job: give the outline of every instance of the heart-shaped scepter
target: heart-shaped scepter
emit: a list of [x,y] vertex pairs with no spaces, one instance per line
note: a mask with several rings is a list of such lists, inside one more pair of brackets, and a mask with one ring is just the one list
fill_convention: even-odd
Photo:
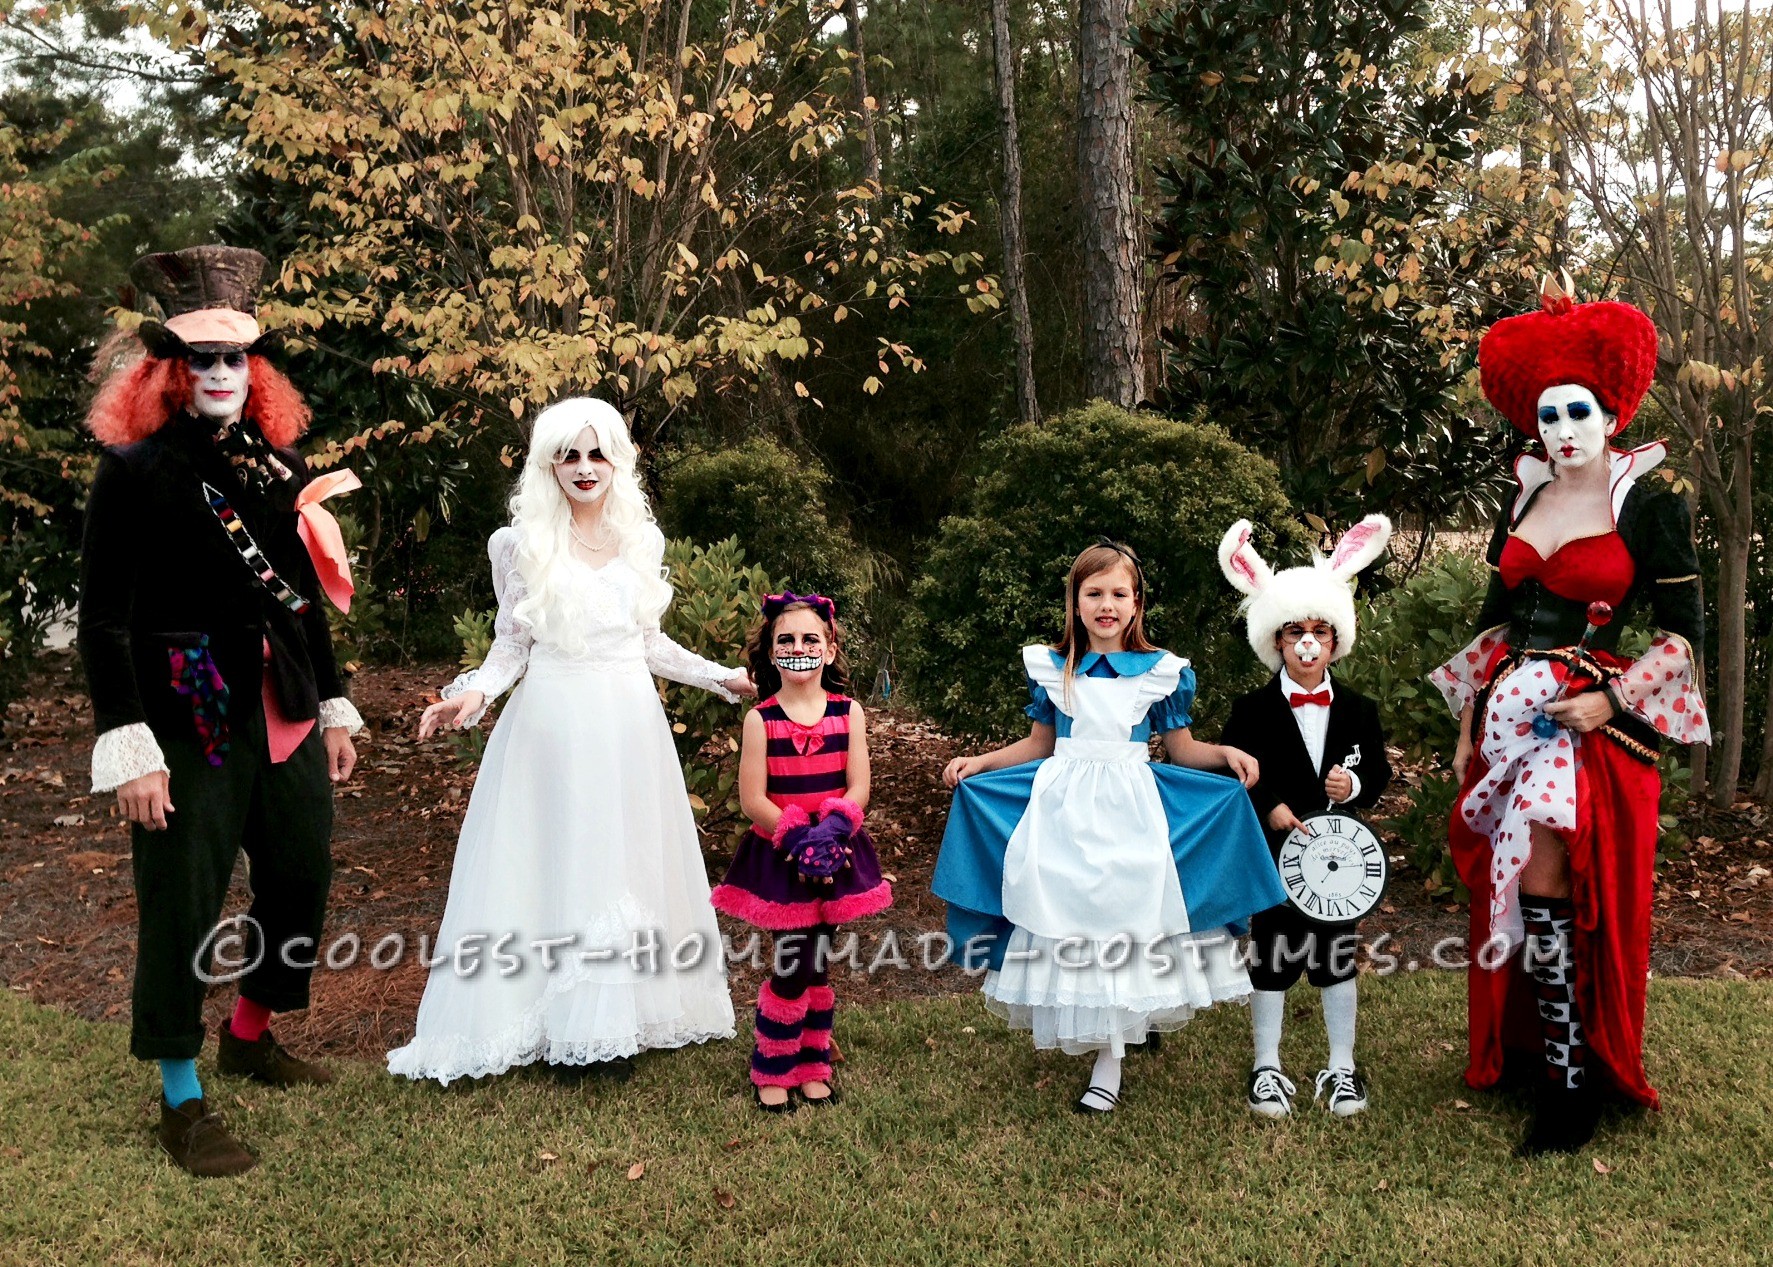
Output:
[[[1594,601],[1587,606],[1585,632],[1574,649],[1579,654],[1586,650],[1588,643],[1597,630],[1610,623],[1615,613],[1612,605],[1603,601]],[[1532,725],[1534,734],[1541,739],[1549,739],[1557,733],[1559,727],[1556,721],[1542,711],[1535,715]],[[1566,688],[1561,686],[1553,701],[1563,698]]]

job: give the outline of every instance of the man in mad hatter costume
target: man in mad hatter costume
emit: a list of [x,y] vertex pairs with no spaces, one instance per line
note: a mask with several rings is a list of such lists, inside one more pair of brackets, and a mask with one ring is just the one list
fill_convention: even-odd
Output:
[[344,471],[312,481],[294,446],[310,414],[291,384],[264,357],[253,297],[266,261],[253,250],[205,246],[142,258],[131,271],[139,291],[157,301],[164,319],[145,321],[136,334],[143,351],[104,381],[89,412],[89,427],[104,446],[87,503],[77,645],[88,676],[99,735],[93,757],[93,792],[114,792],[130,827],[139,923],[132,1014],[131,1054],[160,1064],[163,1092],[158,1142],[184,1169],[199,1175],[237,1174],[255,1163],[206,1101],[196,1072],[211,948],[238,853],[248,854],[253,900],[229,959],[255,965],[239,976],[239,1002],[220,1038],[217,1069],[281,1087],[330,1081],[328,1070],[286,1053],[267,1028],[272,1013],[304,1008],[331,878],[332,783],[348,778],[356,760],[350,737],[363,724],[344,693],[320,597],[348,606],[351,588],[336,524],[318,502],[357,483]]

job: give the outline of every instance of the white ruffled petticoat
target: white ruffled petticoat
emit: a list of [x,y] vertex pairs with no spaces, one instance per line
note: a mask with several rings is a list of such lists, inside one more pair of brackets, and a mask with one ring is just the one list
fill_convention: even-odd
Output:
[[458,679],[450,693],[479,688],[492,698],[519,671],[525,675],[500,716],[484,755],[457,848],[447,904],[412,1042],[388,1055],[389,1072],[413,1078],[485,1077],[534,1060],[577,1065],[734,1035],[736,1025],[725,977],[725,959],[688,796],[652,672],[713,690],[734,672],[693,655],[632,620],[638,576],[620,559],[599,569],[577,564],[570,592],[588,649],[569,657],[530,638],[509,614],[523,594],[509,529],[495,536],[491,549],[500,598],[499,639],[481,674]]

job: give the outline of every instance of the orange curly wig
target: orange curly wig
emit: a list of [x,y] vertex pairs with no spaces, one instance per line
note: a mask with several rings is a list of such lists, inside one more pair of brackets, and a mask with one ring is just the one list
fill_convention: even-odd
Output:
[[[86,423],[94,436],[107,447],[126,445],[149,437],[192,403],[191,375],[184,360],[148,356],[114,372],[103,382],[89,410]],[[283,448],[294,444],[305,434],[312,414],[293,384],[262,356],[249,355],[249,392],[244,412],[273,446]]]

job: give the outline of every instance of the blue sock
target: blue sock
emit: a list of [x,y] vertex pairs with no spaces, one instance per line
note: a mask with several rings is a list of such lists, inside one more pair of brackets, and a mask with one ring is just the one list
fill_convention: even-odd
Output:
[[176,1107],[192,1099],[200,1099],[203,1093],[197,1074],[195,1058],[189,1059],[170,1059],[158,1061],[163,1082],[163,1095],[168,1105]]

